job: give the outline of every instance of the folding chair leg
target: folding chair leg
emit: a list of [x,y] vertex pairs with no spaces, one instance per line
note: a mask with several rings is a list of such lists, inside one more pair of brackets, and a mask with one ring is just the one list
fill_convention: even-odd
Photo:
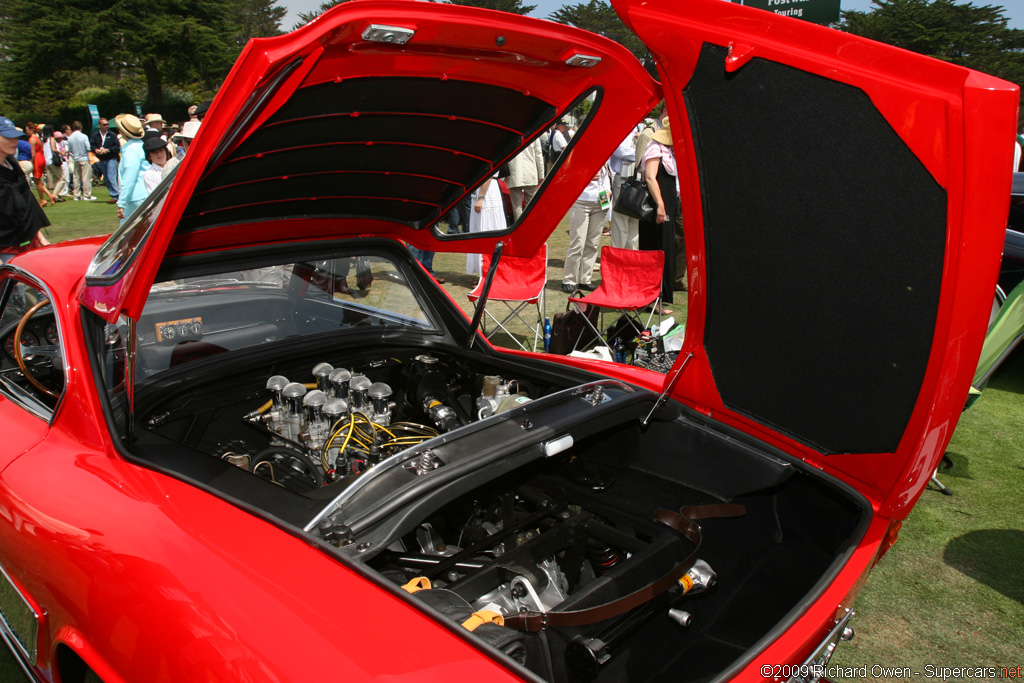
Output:
[[662,321],[661,311],[662,309],[662,299],[660,294],[655,300],[651,306],[650,311],[645,324],[644,323],[643,329],[650,329],[652,321],[657,314],[659,322],[659,326]]

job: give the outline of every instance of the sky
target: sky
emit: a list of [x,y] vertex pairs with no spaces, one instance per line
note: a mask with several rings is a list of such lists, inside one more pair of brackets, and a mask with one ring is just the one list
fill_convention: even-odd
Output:
[[[991,5],[1002,6],[1005,10],[1004,14],[1009,18],[1009,25],[1014,28],[1024,29],[1024,0],[972,0],[973,4],[978,6]],[[299,21],[298,12],[307,12],[317,9],[323,0],[278,0],[278,6],[287,8],[289,12],[282,24],[282,29],[289,30]],[[524,4],[536,4],[537,8],[531,15],[537,17],[544,18],[565,4],[575,4],[581,0],[524,0]],[[872,6],[870,0],[841,0],[841,10],[868,11]]]

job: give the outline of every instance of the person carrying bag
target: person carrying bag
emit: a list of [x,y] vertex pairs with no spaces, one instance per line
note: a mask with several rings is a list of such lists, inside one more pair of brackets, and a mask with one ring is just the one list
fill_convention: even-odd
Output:
[[620,189],[613,208],[614,211],[647,222],[654,222],[656,215],[655,203],[651,196],[646,182],[641,175],[642,165],[637,164],[633,175],[622,182]]

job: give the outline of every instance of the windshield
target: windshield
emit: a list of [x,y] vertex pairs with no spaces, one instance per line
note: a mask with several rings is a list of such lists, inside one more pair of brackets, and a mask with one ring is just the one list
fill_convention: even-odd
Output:
[[140,379],[179,365],[226,352],[268,344],[290,337],[343,333],[358,328],[393,328],[436,331],[398,263],[380,255],[368,253],[313,261],[294,261],[241,270],[226,270],[159,281],[153,285],[138,324],[138,375]]

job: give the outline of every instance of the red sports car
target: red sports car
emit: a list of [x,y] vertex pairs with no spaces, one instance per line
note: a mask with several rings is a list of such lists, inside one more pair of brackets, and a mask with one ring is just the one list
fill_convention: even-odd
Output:
[[[230,73],[183,162],[116,234],[27,252],[0,269],[0,415],[8,443],[0,449],[0,601],[3,636],[33,678],[43,681],[583,681],[818,679],[837,639],[850,636],[850,603],[928,482],[962,409],[985,332],[1006,221],[1018,89],[991,77],[818,26],[717,0],[616,0],[615,9],[656,58],[660,84],[620,44],[550,21],[442,4],[384,0],[345,3],[290,35],[251,41]],[[668,375],[616,364],[494,348],[412,257],[408,249],[527,256],[539,248],[631,127],[664,97],[670,117],[686,235],[689,313],[683,349]],[[448,235],[436,226],[449,209],[568,112],[589,113],[520,220],[506,230]]]

